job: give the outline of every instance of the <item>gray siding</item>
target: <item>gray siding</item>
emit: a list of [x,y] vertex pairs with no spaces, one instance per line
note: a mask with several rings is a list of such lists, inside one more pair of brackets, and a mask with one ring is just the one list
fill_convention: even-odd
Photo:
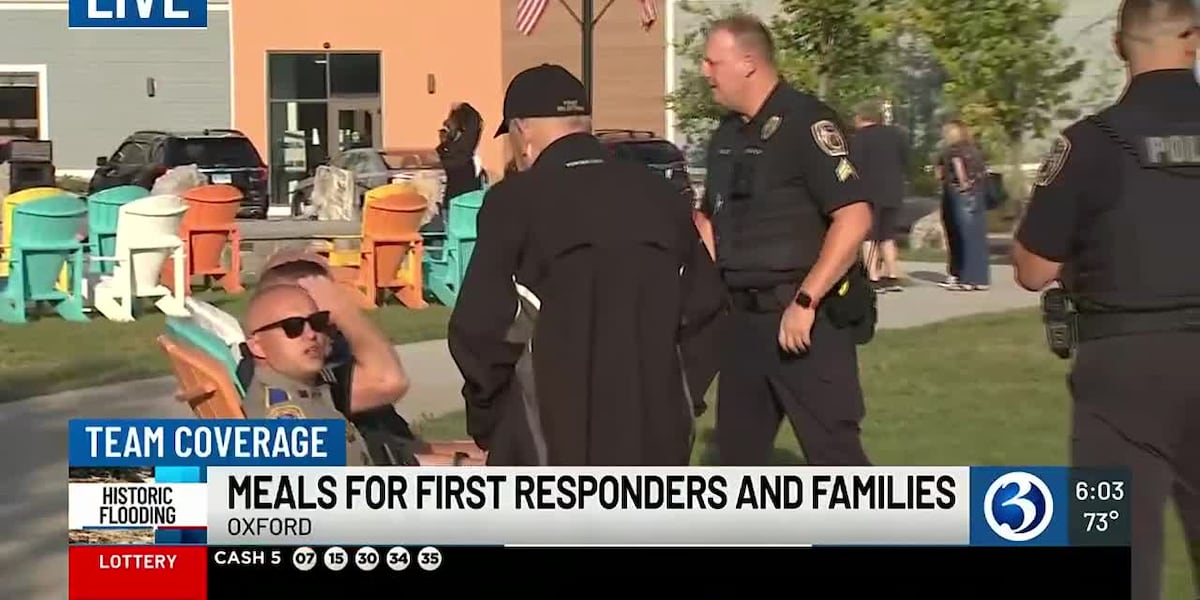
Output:
[[[54,141],[55,163],[59,170],[91,170],[97,156],[111,154],[123,138],[137,129],[197,129],[231,126],[230,87],[229,12],[210,10],[207,30],[144,31],[126,30],[68,30],[66,10],[0,10],[0,64],[46,64],[50,140]],[[157,94],[151,99],[146,92],[146,77],[156,78]]]

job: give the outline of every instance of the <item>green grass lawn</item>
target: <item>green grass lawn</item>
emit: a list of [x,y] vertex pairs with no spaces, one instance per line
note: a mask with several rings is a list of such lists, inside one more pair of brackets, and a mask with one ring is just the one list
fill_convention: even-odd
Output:
[[[1044,336],[1036,312],[1024,310],[1001,314],[970,317],[912,329],[880,331],[876,340],[862,349],[860,362],[869,411],[864,425],[866,446],[873,461],[880,465],[1042,465],[1066,464],[1070,399],[1065,386],[1068,363],[1052,356],[1044,345]],[[1177,516],[1172,512],[1168,517],[1167,585],[1164,598],[1190,598],[1190,572]],[[431,439],[462,439],[465,429],[461,412],[418,425],[420,431]],[[776,463],[803,464],[802,454],[789,427],[782,427],[776,443]],[[712,419],[713,409],[700,421],[702,432],[694,454],[694,464],[713,464]],[[710,407],[716,403],[710,390]]]
[[[165,355],[155,340],[164,330],[164,317],[152,309],[133,323],[115,323],[93,314],[91,323],[70,323],[53,314],[23,325],[0,324],[0,403],[39,395],[103,384],[171,374]],[[369,313],[397,344],[444,337],[449,310],[436,304],[418,312],[396,305],[389,305]],[[249,296],[248,292],[235,297],[220,293],[210,292],[197,295],[236,316],[241,316]]]

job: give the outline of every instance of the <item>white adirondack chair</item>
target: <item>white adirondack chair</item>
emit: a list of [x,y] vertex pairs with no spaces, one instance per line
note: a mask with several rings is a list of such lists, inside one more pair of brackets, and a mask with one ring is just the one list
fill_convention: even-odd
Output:
[[[188,206],[179,196],[165,194],[145,197],[125,204],[119,210],[116,240],[116,257],[92,257],[92,260],[116,261],[112,276],[103,276],[91,291],[93,306],[109,320],[127,322],[134,321],[133,306],[137,298],[157,297],[156,306],[167,315],[182,317],[191,316],[185,305],[185,289],[183,280],[185,251],[183,242],[178,235],[179,225]],[[160,283],[160,276],[164,262],[169,258],[174,261],[175,292]]]
[[195,323],[219,337],[230,349],[236,359],[241,360],[241,345],[245,340],[245,335],[237,318],[210,303],[189,296],[185,302],[185,306]]

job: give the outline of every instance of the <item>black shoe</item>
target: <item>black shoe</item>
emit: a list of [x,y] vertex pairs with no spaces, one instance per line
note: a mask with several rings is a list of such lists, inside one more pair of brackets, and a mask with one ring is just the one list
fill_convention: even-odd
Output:
[[889,288],[882,282],[878,280],[870,280],[870,285],[876,294],[882,294],[888,292]]
[[882,286],[885,291],[896,292],[904,291],[904,287],[900,283],[900,279],[893,277],[886,277],[882,279]]

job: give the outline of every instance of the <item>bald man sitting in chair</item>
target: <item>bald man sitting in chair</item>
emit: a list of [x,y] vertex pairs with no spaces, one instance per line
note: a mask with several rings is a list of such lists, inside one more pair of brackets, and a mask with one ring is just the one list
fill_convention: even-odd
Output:
[[[333,406],[361,432],[374,464],[405,466],[483,465],[485,454],[472,442],[425,442],[418,437],[394,406],[407,392],[409,383],[399,358],[387,337],[359,309],[352,299],[333,281],[329,267],[324,258],[303,248],[292,248],[280,252],[269,259],[258,282],[258,289],[263,290],[276,286],[299,286],[305,289],[319,308],[329,314],[329,347],[319,374],[328,386]],[[246,386],[256,374],[259,362],[252,357],[252,349],[246,343],[242,349],[243,358],[238,368],[238,378]]]

